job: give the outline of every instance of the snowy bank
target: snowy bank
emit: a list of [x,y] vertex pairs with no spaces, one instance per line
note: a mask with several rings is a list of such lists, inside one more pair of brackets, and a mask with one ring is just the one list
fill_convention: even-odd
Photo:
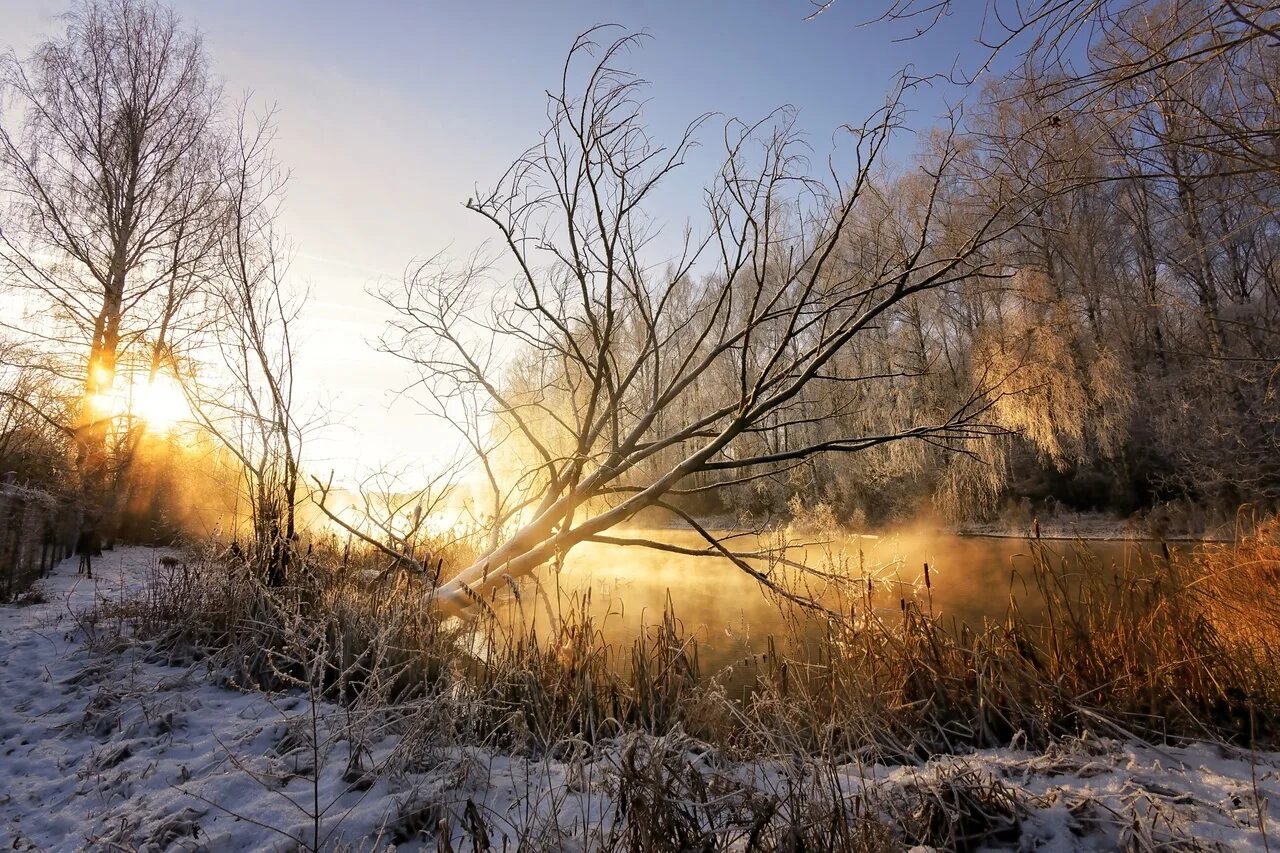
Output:
[[[1265,850],[1264,828],[1280,818],[1280,754],[1247,752],[1213,743],[1167,749],[1103,739],[1067,740],[1040,754],[1011,747],[937,758],[915,767],[793,760],[737,764],[676,731],[662,737],[634,734],[594,747],[573,741],[547,755],[509,755],[484,747],[434,743],[413,735],[404,715],[310,703],[304,693],[274,697],[235,689],[207,663],[172,666],[144,644],[130,643],[111,618],[112,605],[143,592],[160,570],[157,550],[127,547],[105,555],[90,582],[66,560],[24,601],[0,609],[0,847],[23,850],[78,850],[437,849],[444,833],[454,848],[581,850],[628,847],[640,837],[713,841],[715,846],[741,850],[765,844],[763,825],[801,827],[822,807],[850,823],[862,821],[904,848],[958,831],[992,849],[1153,849],[1194,839],[1208,849]],[[408,709],[409,715],[430,716],[430,703]]]

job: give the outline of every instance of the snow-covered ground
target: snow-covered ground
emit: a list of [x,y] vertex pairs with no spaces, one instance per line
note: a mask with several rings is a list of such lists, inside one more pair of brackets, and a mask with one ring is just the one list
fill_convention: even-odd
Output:
[[[505,756],[482,748],[406,743],[398,737],[370,735],[364,751],[352,761],[351,717],[331,707],[318,706],[316,750],[305,745],[313,716],[305,696],[275,698],[231,688],[204,664],[177,667],[150,660],[144,647],[117,640],[110,618],[83,618],[100,601],[114,602],[139,592],[150,579],[159,551],[125,547],[99,560],[96,581],[76,577],[74,561],[64,562],[40,587],[40,602],[0,607],[0,848],[26,850],[290,850],[311,846],[318,812],[322,850],[437,849],[439,830],[451,833],[455,849],[468,850],[480,824],[494,849],[599,849],[619,826],[618,781],[620,766],[636,767],[637,755],[674,754],[708,779],[708,790],[784,792],[812,777],[816,766],[804,762],[731,764],[675,732],[664,738],[637,736],[592,752],[563,750],[556,759]],[[1008,849],[1038,850],[1113,849],[1127,839],[1138,849],[1155,849],[1167,841],[1196,839],[1208,849],[1268,850],[1263,830],[1280,817],[1280,754],[1255,754],[1214,745],[1162,748],[1106,740],[1067,742],[1042,755],[1011,748],[937,759],[919,767],[847,765],[828,770],[844,796],[867,792],[886,808],[955,778],[1020,803]]]

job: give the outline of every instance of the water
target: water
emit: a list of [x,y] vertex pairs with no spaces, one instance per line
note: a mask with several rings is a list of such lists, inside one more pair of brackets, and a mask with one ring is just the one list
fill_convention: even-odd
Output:
[[[821,630],[818,619],[798,620],[762,589],[759,583],[726,559],[675,554],[638,547],[588,543],[574,547],[557,579],[544,574],[544,583],[557,583],[568,594],[591,590],[591,611],[606,641],[625,649],[650,626],[660,623],[668,600],[686,635],[697,639],[703,674],[712,675],[729,667],[742,669],[747,660],[765,650],[769,637],[794,640],[797,624],[801,632]],[[899,611],[901,598],[913,596],[947,623],[981,625],[984,620],[1002,620],[1014,599],[1023,613],[1037,613],[1040,603],[1032,581],[1030,547],[1026,539],[964,536],[917,528],[879,537],[843,536],[827,545],[789,549],[789,558],[849,577],[873,577],[874,607],[890,619]],[[1098,558],[1103,567],[1129,564],[1160,546],[1150,542],[1103,541],[1081,542],[1041,540],[1065,571],[1077,571],[1079,548]],[[615,535],[647,538],[686,548],[703,548],[704,542],[691,530],[647,529],[621,531]],[[744,536],[737,547],[749,549],[761,546],[755,536]],[[929,563],[931,589],[924,589],[924,564]],[[819,581],[811,588],[816,597],[825,597]],[[732,685],[743,681],[744,672],[726,679]]]

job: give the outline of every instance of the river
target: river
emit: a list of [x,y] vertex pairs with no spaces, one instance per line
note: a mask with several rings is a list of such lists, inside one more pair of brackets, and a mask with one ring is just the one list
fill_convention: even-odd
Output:
[[[725,558],[666,553],[640,547],[587,543],[573,548],[557,578],[547,569],[542,581],[552,587],[558,582],[566,602],[590,589],[590,610],[606,641],[625,649],[645,631],[661,621],[668,600],[686,635],[697,639],[702,674],[711,676],[764,650],[769,638],[804,642],[804,632],[821,630],[818,619],[789,616],[758,582]],[[892,619],[903,598],[912,596],[948,624],[981,625],[984,620],[1005,618],[1012,598],[1025,613],[1036,613],[1041,604],[1031,579],[1030,543],[1026,539],[960,535],[918,527],[880,536],[842,535],[825,545],[792,547],[788,558],[847,577],[873,577],[874,607]],[[1097,540],[1093,541],[1041,540],[1055,564],[1074,572],[1081,549],[1099,560],[1084,562],[1107,569],[1131,563],[1161,547],[1150,541]],[[617,532],[618,536],[641,537],[689,548],[702,548],[703,542],[692,530],[636,529]],[[739,542],[747,548],[759,547],[759,539],[745,535]],[[538,609],[545,611],[557,599],[553,592]],[[929,589],[924,588],[924,564],[929,563]],[[822,598],[819,582],[811,589]],[[735,685],[743,679],[736,676],[728,680]]]

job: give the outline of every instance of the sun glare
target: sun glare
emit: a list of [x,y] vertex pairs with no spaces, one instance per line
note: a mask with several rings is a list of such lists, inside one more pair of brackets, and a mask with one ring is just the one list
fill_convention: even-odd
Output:
[[112,383],[114,375],[113,371],[101,365],[95,365],[92,371],[94,381],[100,386],[104,387],[108,386]]
[[176,381],[169,376],[160,375],[151,383],[138,387],[133,402],[133,411],[152,431],[167,431],[190,416],[190,410],[182,389]]
[[150,432],[168,432],[181,422],[190,418],[191,412],[182,388],[172,377],[160,375],[153,382],[136,384],[131,388],[116,388],[108,392],[97,392],[90,396],[88,403],[95,417],[102,418],[112,418],[132,416],[142,422]]
[[90,396],[88,402],[94,417],[98,418],[115,416],[118,412],[119,406],[119,401],[114,395],[98,392]]

